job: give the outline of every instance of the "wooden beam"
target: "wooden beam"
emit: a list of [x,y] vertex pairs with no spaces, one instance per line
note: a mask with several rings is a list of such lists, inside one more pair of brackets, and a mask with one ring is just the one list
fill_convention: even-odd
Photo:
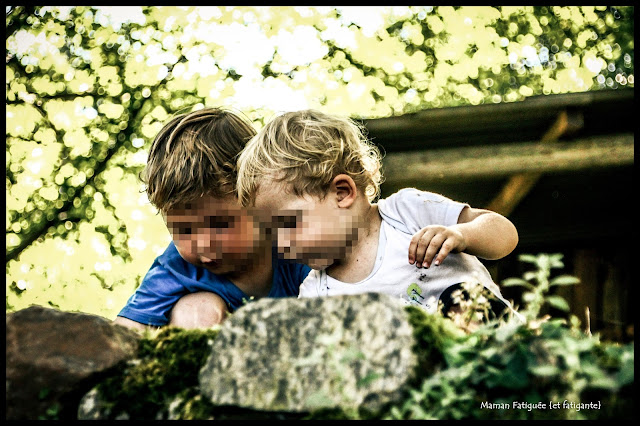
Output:
[[[529,142],[420,151],[416,152],[388,153],[383,160],[383,173],[385,177],[385,185],[396,187],[422,185],[443,182],[460,182],[481,179],[499,179],[518,174],[574,171],[597,168],[631,165],[634,163],[634,133],[629,133],[608,135],[544,144],[537,142]],[[517,178],[522,180],[524,186],[525,178]]]
[[[542,175],[539,171],[538,173],[519,174],[512,176],[504,186],[500,193],[488,204],[486,208],[506,216],[510,214],[524,197],[530,192]],[[559,113],[555,122],[541,138],[540,143],[543,144],[556,141],[564,135],[574,132],[583,127],[584,120],[581,112],[572,111],[570,114],[565,110]]]
[[542,175],[541,173],[520,173],[510,177],[508,181],[503,187],[500,193],[494,197],[490,203],[486,207],[486,209],[502,214],[504,216],[508,216],[526,195],[531,191]]
[[[521,102],[504,102],[496,104],[472,105],[429,109],[403,115],[363,120],[369,135],[375,143],[380,143],[389,152],[402,152],[395,147],[403,145],[402,137],[419,137],[423,139],[422,144],[445,146],[449,144],[451,133],[464,134],[472,138],[479,128],[500,133],[513,130],[514,134],[524,121],[529,124],[550,123],[560,111],[574,109],[600,111],[601,107],[609,111],[611,106],[617,105],[626,111],[633,109],[634,89],[625,89],[594,91],[590,92],[532,96]],[[632,127],[624,123],[626,131],[631,131]],[[434,139],[433,134],[444,135]],[[546,129],[539,128],[541,133]],[[510,136],[509,140],[517,139]]]

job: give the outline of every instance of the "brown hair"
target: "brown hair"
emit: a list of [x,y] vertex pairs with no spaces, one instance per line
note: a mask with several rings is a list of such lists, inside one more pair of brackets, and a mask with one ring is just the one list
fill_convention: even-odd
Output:
[[155,138],[151,146],[146,167],[141,177],[145,184],[148,198],[155,207],[165,213],[175,205],[189,202],[204,194],[219,198],[235,194],[236,166],[236,158],[247,142],[256,132],[249,120],[230,111],[219,108],[204,108],[199,110],[176,116],[163,127]]
[[260,179],[266,176],[290,184],[293,193],[298,196],[309,194],[324,198],[334,177],[342,173],[350,176],[371,202],[379,195],[381,180],[381,154],[377,147],[366,139],[363,126],[350,119],[331,115],[315,110],[304,110],[282,114],[273,119],[251,140],[238,158],[238,178],[237,187],[238,195],[243,205],[248,205],[254,202]]

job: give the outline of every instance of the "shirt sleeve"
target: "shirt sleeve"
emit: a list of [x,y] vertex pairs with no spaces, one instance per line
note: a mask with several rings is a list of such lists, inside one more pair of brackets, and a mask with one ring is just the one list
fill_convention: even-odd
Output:
[[319,297],[320,295],[319,289],[320,285],[320,271],[314,270],[312,269],[302,283],[300,287],[298,298],[302,298]]
[[146,325],[159,326],[163,326],[169,323],[170,315],[170,311],[180,298],[188,292],[179,280],[172,274],[156,259],[150,269],[145,276],[142,283],[129,299],[124,307],[118,315]]
[[414,234],[426,226],[435,225],[451,226],[457,224],[459,216],[463,208],[468,206],[468,204],[454,201],[442,195],[413,188],[405,188],[378,202],[378,206],[381,214],[404,223],[410,233]]
[[276,270],[274,273],[274,281],[268,297],[278,298],[283,297],[298,297],[300,286],[308,274],[311,268],[306,265],[278,259],[278,265]]

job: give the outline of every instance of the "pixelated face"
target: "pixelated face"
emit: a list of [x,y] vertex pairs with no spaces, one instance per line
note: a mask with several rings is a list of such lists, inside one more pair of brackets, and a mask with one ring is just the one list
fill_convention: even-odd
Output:
[[322,270],[345,257],[355,239],[356,231],[356,225],[351,214],[337,206],[336,200],[329,196],[321,200],[317,197],[309,196],[299,197],[291,193],[286,184],[267,180],[263,180],[255,200],[255,208],[270,213],[271,217],[271,227],[277,230],[278,254],[284,258],[306,264],[314,269]]
[[195,201],[175,207],[168,212],[165,217],[166,223],[178,251],[182,258],[193,264],[204,268],[216,274],[222,274],[245,271],[259,248],[264,246],[266,238],[261,234],[259,226],[247,209],[243,208],[234,196],[222,199],[204,196]]

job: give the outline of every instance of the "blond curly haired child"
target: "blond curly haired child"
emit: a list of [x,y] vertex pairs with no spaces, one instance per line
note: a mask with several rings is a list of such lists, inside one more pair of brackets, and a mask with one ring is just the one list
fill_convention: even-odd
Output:
[[501,307],[510,306],[478,257],[497,260],[509,254],[517,246],[518,236],[515,226],[506,218],[494,212],[474,208],[441,195],[412,188],[406,188],[376,203],[381,183],[381,156],[376,146],[366,139],[362,127],[352,120],[314,110],[304,110],[281,114],[265,125],[243,150],[238,160],[238,196],[243,205],[270,210],[277,233],[279,254],[283,257],[305,263],[313,268],[300,287],[300,297],[313,297],[370,292],[385,293],[435,313],[439,300],[451,307],[450,294],[464,282],[479,282],[493,294]]

